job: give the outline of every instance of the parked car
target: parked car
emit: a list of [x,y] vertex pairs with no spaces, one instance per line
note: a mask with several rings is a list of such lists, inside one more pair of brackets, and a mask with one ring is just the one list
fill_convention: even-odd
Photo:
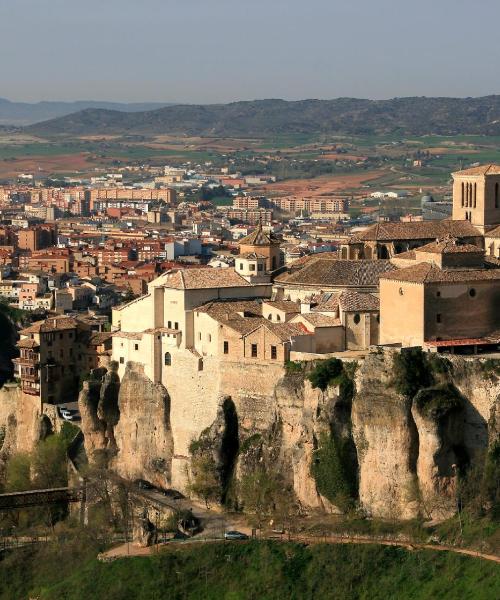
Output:
[[247,534],[232,530],[234,531],[226,531],[223,537],[227,540],[247,540],[250,538]]

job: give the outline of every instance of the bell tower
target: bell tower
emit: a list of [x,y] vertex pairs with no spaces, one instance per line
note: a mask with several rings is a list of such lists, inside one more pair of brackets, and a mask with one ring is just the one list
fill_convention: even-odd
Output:
[[453,173],[453,220],[467,220],[483,234],[489,230],[500,224],[500,165],[491,164],[472,168]]

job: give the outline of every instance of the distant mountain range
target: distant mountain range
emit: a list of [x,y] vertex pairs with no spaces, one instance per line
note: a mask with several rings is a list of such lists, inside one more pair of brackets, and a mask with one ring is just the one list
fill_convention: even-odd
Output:
[[35,103],[13,102],[0,97],[0,125],[23,126],[51,119],[62,117],[69,114],[88,109],[98,109],[113,110],[125,112],[148,111],[163,107],[172,103],[120,103],[101,101],[78,101],[72,102],[44,101]]
[[210,136],[266,136],[278,134],[311,134],[332,133],[362,135],[395,133],[403,135],[415,135],[436,134],[445,135],[468,134],[500,135],[500,95],[476,98],[420,97],[397,98],[386,100],[347,99],[287,101],[277,99],[235,102],[227,104],[199,105],[170,105],[155,110],[127,112],[106,109],[90,108],[72,114],[29,126],[26,130],[35,134],[45,135],[120,134],[176,134]]

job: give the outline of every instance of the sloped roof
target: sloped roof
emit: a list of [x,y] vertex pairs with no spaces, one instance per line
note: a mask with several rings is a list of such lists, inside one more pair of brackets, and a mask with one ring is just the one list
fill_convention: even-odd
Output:
[[400,269],[394,272],[382,275],[380,279],[417,283],[427,283],[440,282],[445,283],[485,281],[500,281],[500,269],[441,269],[430,263],[423,262],[415,265]]
[[442,254],[484,254],[484,250],[476,245],[468,244],[460,244],[457,239],[450,236],[447,236],[446,238],[435,241],[415,249],[415,252],[424,252]]
[[378,223],[357,234],[350,239],[348,243],[353,244],[368,241],[416,240],[434,239],[441,238],[450,235],[456,238],[471,237],[481,237],[480,232],[467,220],[460,221],[456,220],[440,220],[442,221],[399,222]]
[[343,260],[319,257],[310,259],[301,269],[294,272],[282,274],[275,279],[275,283],[316,286],[320,288],[341,286],[377,286],[379,275],[397,269],[389,260]]
[[261,222],[253,232],[243,238],[239,240],[239,245],[254,246],[266,246],[279,245],[279,241],[273,238],[271,234],[267,234],[263,231]]
[[500,165],[489,163],[491,164],[482,165],[466,169],[452,173],[453,176],[457,175],[460,176],[488,175],[500,174]]
[[161,276],[163,280],[162,286],[174,289],[199,289],[210,288],[247,287],[252,285],[231,268],[216,268],[195,268],[178,270]]
[[489,231],[488,230],[485,234],[485,238],[500,238],[500,225],[498,225],[498,226]]
[[366,293],[360,293],[348,290],[345,290],[339,296],[339,302],[343,311],[350,312],[378,311],[380,306],[379,299],[374,295]]
[[315,327],[328,327],[341,326],[341,322],[340,319],[318,313],[307,313],[298,315]]
[[77,319],[72,317],[50,317],[50,318],[36,322],[24,329],[19,333],[22,335],[26,335],[34,333],[43,333],[67,330],[75,329],[78,325]]

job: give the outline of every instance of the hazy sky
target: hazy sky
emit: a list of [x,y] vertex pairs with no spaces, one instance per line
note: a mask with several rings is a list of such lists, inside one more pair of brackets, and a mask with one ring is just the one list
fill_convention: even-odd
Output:
[[111,0],[0,0],[0,96],[15,100],[80,99],[131,101],[171,101],[201,103],[261,98],[331,98],[342,96],[373,98],[418,95],[474,96],[500,93],[500,0]]

